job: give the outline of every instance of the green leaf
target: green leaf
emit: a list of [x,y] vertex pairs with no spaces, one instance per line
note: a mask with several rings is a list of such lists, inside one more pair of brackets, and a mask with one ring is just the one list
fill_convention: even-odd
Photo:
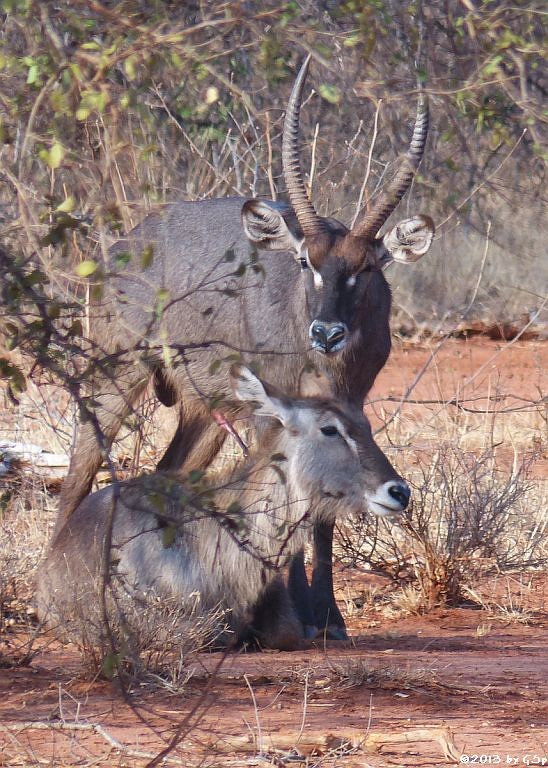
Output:
[[75,268],[75,273],[80,277],[84,278],[88,277],[94,273],[98,269],[98,265],[94,260],[88,259],[79,263]]
[[23,392],[26,388],[26,379],[21,369],[12,363],[6,358],[0,357],[0,379],[8,379],[11,386],[16,392]]
[[80,83],[84,81],[84,76],[78,64],[74,62],[69,63],[69,68],[75,79]]
[[162,545],[164,549],[170,548],[175,542],[176,536],[176,531],[175,527],[171,526],[167,526],[162,529]]
[[141,265],[143,269],[147,268],[152,264],[154,256],[154,247],[150,244],[143,249],[141,256]]
[[109,101],[109,95],[107,91],[88,91],[83,92],[80,104],[75,114],[78,120],[85,120],[92,112],[96,111],[100,113],[104,112]]
[[229,516],[235,516],[239,515],[242,511],[242,509],[240,503],[236,501],[230,503],[226,510],[226,514]]
[[118,653],[110,653],[103,659],[102,668],[102,673],[108,680],[112,680],[120,664],[121,660],[121,655]]
[[168,303],[170,292],[165,288],[160,288],[156,293],[156,303],[155,314],[158,319],[161,317],[166,304]]
[[343,42],[344,47],[352,48],[358,45],[361,41],[361,37],[359,33],[355,33],[348,36]]
[[69,330],[70,336],[75,337],[83,337],[83,329],[82,322],[77,318],[72,324]]
[[205,472],[201,470],[193,470],[189,473],[188,477],[188,481],[192,484],[196,484],[200,482],[204,476]]
[[76,201],[73,195],[69,195],[56,209],[57,212],[70,213],[75,210],[76,206]]
[[27,81],[26,81],[28,85],[32,85],[36,83],[39,79],[39,73],[40,75],[38,64],[34,63],[29,68],[27,77]]
[[125,60],[123,65],[125,73],[127,77],[130,81],[135,80],[137,73],[136,67],[137,61],[137,56],[132,55]]
[[55,142],[51,149],[49,153],[49,164],[51,168],[58,168],[61,164],[65,155],[65,151],[63,147],[59,142]]
[[341,99],[341,95],[339,90],[336,86],[325,84],[320,84],[318,91],[321,97],[328,102],[332,104],[338,104]]
[[125,266],[130,262],[131,258],[131,253],[128,251],[122,251],[115,254],[115,262],[116,266]]
[[55,169],[60,166],[65,155],[65,149],[59,142],[55,142],[49,151],[45,149],[39,151],[39,156],[50,168]]
[[162,346],[162,357],[164,364],[166,368],[170,368],[172,364],[173,352],[171,348],[168,344],[164,343]]
[[495,55],[493,59],[484,66],[483,71],[485,75],[492,75],[496,74],[499,70],[499,66],[503,59],[503,55]]
[[47,310],[47,314],[50,319],[59,319],[61,312],[61,306],[56,301],[52,301],[48,306]]

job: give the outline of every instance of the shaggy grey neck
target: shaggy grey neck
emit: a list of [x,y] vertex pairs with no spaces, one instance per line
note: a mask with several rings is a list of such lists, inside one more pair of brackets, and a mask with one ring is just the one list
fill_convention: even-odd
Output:
[[[283,433],[275,443],[268,441],[268,450],[234,479],[225,484],[219,483],[215,498],[216,507],[221,511],[233,508],[226,525],[214,519],[203,520],[201,524],[209,530],[200,532],[197,543],[204,566],[219,572],[219,564],[222,564],[220,577],[223,581],[222,589],[229,589],[239,603],[247,604],[257,596],[257,585],[266,584],[272,579],[276,568],[281,566],[302,547],[309,537],[310,523],[308,519],[312,501],[304,496],[296,481],[296,462],[291,460],[291,447],[287,441],[292,439]],[[271,462],[270,457],[275,453],[288,455],[288,461]],[[285,483],[279,474],[284,473]]]

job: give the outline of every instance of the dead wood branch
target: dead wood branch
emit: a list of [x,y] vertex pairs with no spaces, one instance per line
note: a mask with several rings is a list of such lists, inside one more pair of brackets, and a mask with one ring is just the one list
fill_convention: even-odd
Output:
[[[446,727],[414,729],[400,733],[367,733],[356,730],[333,733],[308,732],[304,734],[290,732],[271,735],[262,739],[263,751],[295,751],[301,756],[319,755],[338,750],[380,750],[384,745],[391,744],[426,742],[438,742],[447,761],[458,762],[461,754],[456,745],[450,729]],[[251,734],[243,736],[218,739],[208,745],[213,750],[223,753],[227,753],[239,751],[247,753],[261,751],[260,746]]]

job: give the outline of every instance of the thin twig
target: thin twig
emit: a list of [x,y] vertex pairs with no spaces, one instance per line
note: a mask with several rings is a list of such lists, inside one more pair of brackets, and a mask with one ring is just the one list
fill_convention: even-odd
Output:
[[382,99],[380,99],[377,104],[374,121],[373,134],[368,154],[366,170],[356,205],[355,213],[351,223],[350,229],[354,228],[357,219],[360,213],[367,184],[369,179],[373,153],[378,133],[378,123]]
[[306,721],[308,698],[308,692],[309,678],[310,670],[307,670],[305,676],[305,681],[303,699],[303,709],[301,723],[300,727],[295,744],[298,744],[303,734],[305,726]]
[[257,728],[257,737],[256,741],[257,747],[259,754],[263,753],[262,733],[256,698],[248,677],[245,673],[243,677],[250,692],[253,704]]
[[146,764],[145,768],[154,768],[169,759],[169,755],[186,736],[190,731],[194,729],[199,721],[204,715],[211,705],[210,700],[210,691],[214,681],[223,664],[230,648],[223,654],[209,677],[208,681],[196,703],[180,722],[175,731],[167,746]]
[[448,216],[437,225],[438,231],[483,187],[498,173],[515,151],[523,139],[528,129],[524,129],[519,137],[513,146],[497,167],[491,173],[472,189],[472,191],[460,202]]
[[[6,725],[0,722],[0,730],[7,733],[19,733],[29,730],[66,731],[71,732],[77,731],[84,732],[91,732],[96,734],[105,740],[112,748],[117,750],[130,757],[145,759],[149,759],[154,758],[154,754],[140,750],[134,749],[122,743],[113,736],[102,726],[96,723],[69,723],[62,721],[54,721],[50,722],[38,721],[26,721],[21,723]],[[179,759],[171,758],[166,756],[162,761],[175,765],[185,765],[186,762]]]

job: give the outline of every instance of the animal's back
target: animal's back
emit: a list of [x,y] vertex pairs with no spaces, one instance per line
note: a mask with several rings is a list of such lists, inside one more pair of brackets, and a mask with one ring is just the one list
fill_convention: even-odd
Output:
[[[196,538],[193,534],[194,524],[190,516],[187,523],[181,525],[182,537],[170,547],[166,533],[167,524],[159,514],[167,505],[175,506],[174,485],[165,487],[165,478],[161,478],[162,486],[144,488],[142,479],[119,484],[118,498],[113,484],[85,498],[55,538],[40,571],[36,598],[39,616],[50,624],[76,613],[98,604],[104,542],[110,510],[114,508],[111,550],[111,583],[123,582],[125,591],[134,595],[150,593],[160,598],[186,597],[193,591],[202,591],[204,587],[201,570],[198,566],[193,551]],[[179,512],[183,519],[184,509]]]
[[178,345],[184,349],[186,362],[196,386],[211,393],[221,384],[224,375],[212,376],[209,369],[211,360],[240,352],[247,360],[260,355],[261,363],[279,386],[295,387],[296,374],[308,347],[308,324],[301,316],[305,308],[304,292],[299,277],[299,267],[292,254],[282,251],[259,251],[252,247],[243,229],[241,215],[244,197],[168,204],[161,212],[150,215],[124,238],[113,245],[110,251],[112,274],[106,282],[104,297],[92,313],[92,334],[100,344],[119,350],[138,344],[153,349],[151,357],[163,362],[165,345]]
[[[219,607],[230,610],[229,624],[237,629],[251,612],[261,590],[260,567],[252,544],[242,548],[237,538],[229,533],[208,509],[194,506],[190,500],[191,494],[179,480],[160,473],[141,477],[104,488],[86,497],[56,536],[39,571],[36,599],[39,618],[51,626],[98,613],[101,597],[101,576],[104,541],[111,510],[113,514],[109,575],[110,584],[116,593],[142,603],[178,600],[182,605],[190,600],[205,613]],[[261,525],[258,521],[262,513],[252,511],[250,523],[255,546],[263,545],[262,538],[258,538]],[[267,572],[270,581],[275,574]]]

